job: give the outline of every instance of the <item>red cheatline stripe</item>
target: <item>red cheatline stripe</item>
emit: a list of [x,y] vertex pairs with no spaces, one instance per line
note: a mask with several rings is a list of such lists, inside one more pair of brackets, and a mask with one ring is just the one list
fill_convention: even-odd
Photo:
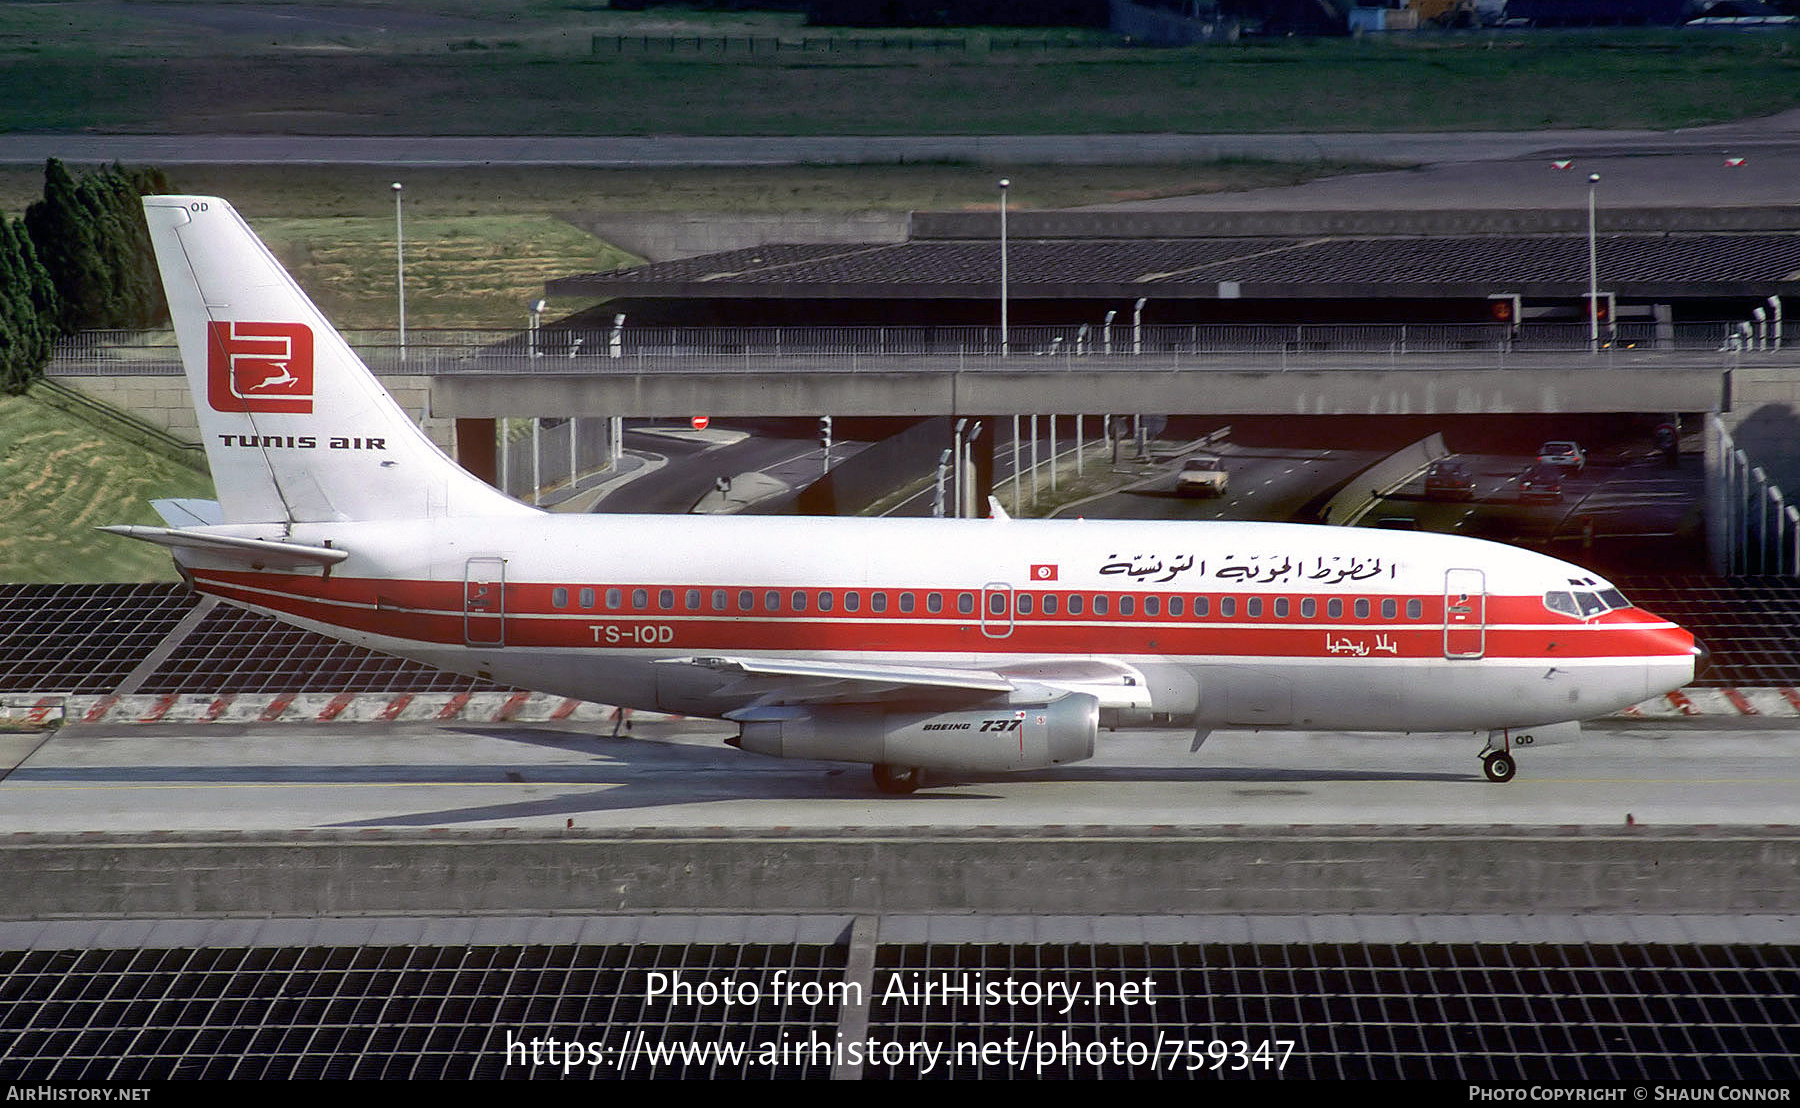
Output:
[[339,693],[317,717],[317,722],[327,722],[334,719],[348,708],[354,701],[356,693]]
[[1753,716],[1761,714],[1740,690],[1728,687],[1721,690],[1725,696],[1741,714]]
[[259,722],[271,722],[277,719],[285,712],[295,699],[295,694],[285,693],[276,696],[265,708],[259,718]]
[[513,719],[517,713],[529,699],[531,695],[529,692],[517,692],[496,713],[494,718],[496,722],[509,721]]
[[377,718],[382,721],[390,721],[397,718],[414,697],[410,692],[398,695],[392,700]]
[[438,714],[436,718],[442,720],[458,718],[471,697],[469,693],[456,693]]
[[1674,690],[1665,695],[1668,701],[1685,715],[1694,716],[1701,714],[1699,710],[1681,690]]

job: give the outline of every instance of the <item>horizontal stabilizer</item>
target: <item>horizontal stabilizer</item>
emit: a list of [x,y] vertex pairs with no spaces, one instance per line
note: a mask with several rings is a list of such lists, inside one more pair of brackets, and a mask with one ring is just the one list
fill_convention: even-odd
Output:
[[102,531],[172,548],[196,550],[256,566],[272,568],[291,568],[334,565],[348,557],[348,551],[305,544],[217,535],[187,530],[130,525],[113,525],[97,528]]
[[220,525],[225,522],[221,505],[213,500],[168,498],[153,500],[150,505],[168,525],[175,528]]

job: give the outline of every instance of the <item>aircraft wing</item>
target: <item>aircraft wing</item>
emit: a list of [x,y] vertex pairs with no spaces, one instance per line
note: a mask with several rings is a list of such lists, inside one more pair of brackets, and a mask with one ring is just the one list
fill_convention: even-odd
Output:
[[714,689],[713,696],[738,701],[747,708],[771,704],[872,704],[924,700],[975,704],[1016,693],[1039,695],[1060,690],[1093,693],[1104,705],[1138,704],[1146,690],[1136,671],[1122,664],[1099,659],[1029,663],[1000,670],[986,670],[773,658],[696,657],[665,660],[657,663],[693,674],[726,675],[737,678]]
[[736,677],[713,695],[742,701],[746,706],[770,703],[868,703],[925,698],[979,701],[1014,691],[1016,683],[992,671],[829,662],[800,659],[768,659],[733,657],[696,657],[663,660],[658,665]]

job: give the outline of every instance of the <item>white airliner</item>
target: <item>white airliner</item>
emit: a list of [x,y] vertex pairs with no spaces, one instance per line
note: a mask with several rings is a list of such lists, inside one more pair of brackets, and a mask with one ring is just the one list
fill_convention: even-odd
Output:
[[168,526],[107,529],[168,547],[196,589],[342,640],[507,684],[616,705],[736,721],[740,748],[769,755],[870,763],[882,790],[911,791],[925,773],[1040,769],[1091,757],[1101,728],[1135,726],[1191,729],[1196,750],[1212,728],[1486,733],[1485,775],[1509,780],[1513,745],[1570,737],[1578,724],[1688,683],[1695,671],[1696,643],[1682,628],[1637,609],[1590,571],[1524,549],[1445,535],[1284,524],[988,520],[899,520],[546,514],[508,498],[454,464],[409,419],[229,205],[215,197],[163,196],[144,201],[219,500],[156,502]]

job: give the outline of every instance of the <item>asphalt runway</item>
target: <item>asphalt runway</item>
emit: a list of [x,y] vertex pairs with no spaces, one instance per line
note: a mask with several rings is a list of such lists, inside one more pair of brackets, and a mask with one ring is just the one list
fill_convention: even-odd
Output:
[[396,724],[71,726],[49,735],[0,736],[13,770],[0,781],[0,830],[11,832],[278,831],[369,828],[525,829],[918,827],[1433,825],[1606,826],[1792,825],[1800,822],[1800,728],[1768,720],[1593,724],[1575,743],[1518,751],[1519,775],[1503,786],[1485,781],[1477,757],[1480,737],[1217,732],[1196,755],[1182,732],[1103,732],[1094,760],[1048,771],[933,785],[910,797],[878,794],[866,766],[764,758],[726,747],[729,724],[694,720],[644,723],[620,739],[575,725]]

